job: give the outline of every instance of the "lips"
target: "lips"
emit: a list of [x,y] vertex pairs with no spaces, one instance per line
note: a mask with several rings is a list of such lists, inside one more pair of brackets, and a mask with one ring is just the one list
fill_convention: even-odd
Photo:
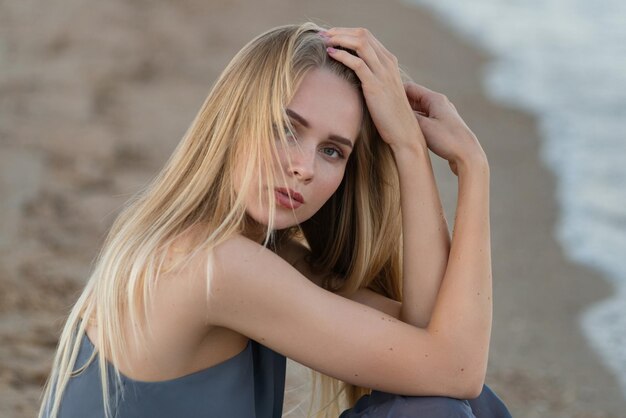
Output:
[[280,205],[289,209],[296,209],[301,206],[304,202],[302,195],[290,189],[286,188],[276,188],[275,190],[276,200]]

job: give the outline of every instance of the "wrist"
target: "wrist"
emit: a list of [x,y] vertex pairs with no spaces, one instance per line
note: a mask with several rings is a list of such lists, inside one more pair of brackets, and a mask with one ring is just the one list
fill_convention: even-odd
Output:
[[412,158],[416,157],[421,158],[429,156],[428,152],[428,148],[424,141],[418,138],[414,138],[409,141],[403,141],[403,143],[391,143],[389,144],[395,157],[396,161],[406,158]]
[[486,156],[482,150],[480,152],[462,157],[457,160],[456,164],[458,168],[459,175],[479,172],[484,174],[489,175],[490,170],[488,161]]

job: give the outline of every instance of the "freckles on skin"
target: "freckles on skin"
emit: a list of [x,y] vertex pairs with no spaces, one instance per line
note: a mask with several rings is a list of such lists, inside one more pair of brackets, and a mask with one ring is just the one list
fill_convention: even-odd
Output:
[[[345,174],[346,165],[361,128],[362,120],[361,97],[357,89],[345,80],[326,69],[314,69],[307,72],[286,108],[296,138],[279,148],[278,160],[273,159],[274,173],[278,187],[288,188],[302,195],[305,202],[295,209],[277,205],[274,223],[276,230],[293,226],[310,218],[326,203],[339,187]],[[261,181],[265,186],[260,205],[257,188],[253,187],[246,199],[247,213],[260,224],[268,225],[269,209],[267,205],[269,198],[266,194],[275,193],[267,188],[267,181],[262,177]]]

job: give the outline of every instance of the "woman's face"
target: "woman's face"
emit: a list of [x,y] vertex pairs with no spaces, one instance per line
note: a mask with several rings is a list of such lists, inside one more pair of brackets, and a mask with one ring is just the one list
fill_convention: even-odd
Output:
[[359,93],[356,88],[326,69],[313,69],[306,74],[286,110],[291,122],[293,136],[287,131],[287,144],[283,145],[277,137],[276,142],[279,158],[273,165],[277,188],[270,190],[268,185],[264,182],[260,199],[258,195],[258,188],[253,185],[246,201],[248,215],[262,225],[267,225],[269,219],[268,194],[273,192],[276,201],[274,229],[283,229],[305,221],[316,213],[338,188],[343,178],[347,162],[352,152],[361,125],[362,115]]

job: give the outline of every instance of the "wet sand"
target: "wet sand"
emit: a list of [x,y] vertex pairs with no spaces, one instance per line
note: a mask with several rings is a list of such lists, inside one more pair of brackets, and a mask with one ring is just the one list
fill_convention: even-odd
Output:
[[[363,26],[369,28],[396,56],[416,81],[447,94],[479,138],[489,158],[492,173],[491,208],[494,281],[494,323],[487,382],[509,406],[514,417],[623,417],[626,404],[613,376],[603,366],[580,332],[578,317],[587,306],[608,296],[613,291],[599,274],[567,261],[552,234],[558,215],[554,178],[539,160],[540,141],[533,119],[527,114],[489,102],[481,89],[480,74],[489,57],[453,34],[425,12],[400,2],[353,1],[179,1],[175,3],[115,0],[88,4],[75,0],[55,0],[47,2],[0,0],[0,267],[0,416],[11,418],[33,417],[38,407],[41,386],[47,376],[60,326],[88,275],[104,235],[122,204],[157,172],[184,133],[218,74],[237,50],[257,34],[275,25],[310,20],[337,26]],[[448,219],[453,220],[457,181],[445,164],[434,161]],[[285,412],[298,400],[297,379],[290,374]],[[299,370],[292,362],[289,370]]]

